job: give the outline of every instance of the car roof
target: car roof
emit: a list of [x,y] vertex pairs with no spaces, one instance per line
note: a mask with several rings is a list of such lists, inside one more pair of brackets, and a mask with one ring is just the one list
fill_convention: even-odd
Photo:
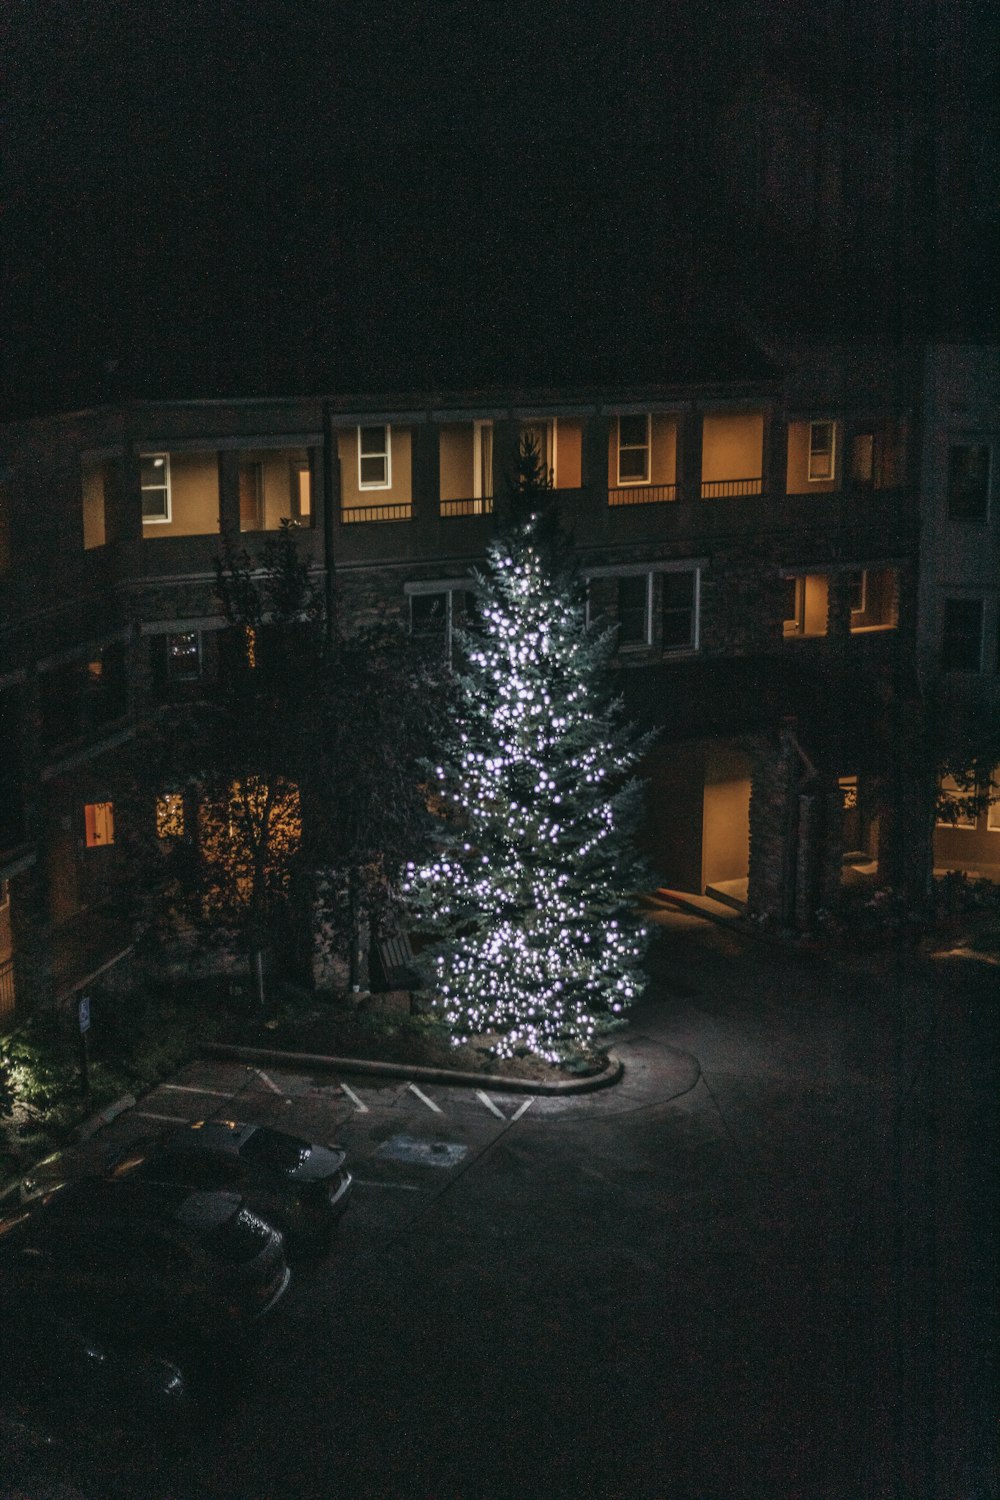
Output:
[[168,1136],[161,1144],[167,1149],[206,1149],[238,1153],[249,1138],[259,1130],[258,1126],[241,1122],[217,1119],[207,1119],[193,1122]]
[[119,1181],[93,1179],[64,1185],[48,1195],[33,1216],[37,1225],[89,1220],[111,1223],[118,1219],[133,1225],[144,1222],[165,1227],[176,1225],[188,1230],[204,1232],[228,1220],[243,1205],[239,1195],[223,1192],[203,1193],[181,1185],[130,1179]]

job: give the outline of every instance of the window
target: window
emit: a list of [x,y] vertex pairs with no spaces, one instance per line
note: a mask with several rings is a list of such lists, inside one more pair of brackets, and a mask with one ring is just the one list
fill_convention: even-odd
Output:
[[952,444],[949,450],[948,465],[948,517],[954,520],[981,522],[988,519],[991,452],[989,445]]
[[617,587],[618,625],[619,629],[618,642],[620,647],[649,645],[649,614],[650,574],[619,577]]
[[831,481],[834,477],[835,455],[835,423],[831,421],[812,421],[810,425],[809,444],[808,477],[809,481]]
[[388,425],[358,427],[358,481],[360,489],[391,488],[391,452],[390,429]]
[[85,840],[87,848],[103,847],[114,843],[114,825],[113,802],[100,802],[85,804]]
[[169,682],[184,682],[196,680],[200,677],[202,668],[201,657],[201,632],[186,632],[169,633],[166,638],[166,677]]
[[783,629],[783,637],[819,637],[827,635],[829,585],[826,575],[818,574],[793,577],[783,581],[786,590]]
[[993,769],[991,778],[990,795],[995,799],[990,802],[987,811],[987,830],[1000,833],[1000,764]]
[[170,460],[167,453],[145,454],[140,456],[140,474],[142,509],[143,523],[169,523],[171,519]]
[[557,426],[556,419],[533,419],[522,423],[520,431],[520,442],[531,444],[538,456],[541,466],[553,488],[557,488],[556,465],[557,441]]
[[85,551],[104,546],[106,540],[106,467],[104,461],[81,459],[81,476],[83,543]]
[[493,425],[491,421],[478,421],[474,422],[474,447],[473,498],[478,500],[493,499]]
[[627,415],[618,418],[619,437],[618,452],[618,485],[647,484],[650,479],[650,424],[648,415]]
[[[956,810],[955,817],[939,815],[936,820],[937,826],[941,827],[972,830],[976,828],[977,817],[967,809]],[[976,795],[973,788],[961,788],[956,779],[950,776],[942,776],[939,785],[939,792],[944,797],[958,800]]]
[[941,668],[946,671],[980,672],[982,663],[983,601],[976,599],[946,599],[944,603],[941,645]]
[[662,578],[662,645],[665,652],[698,649],[698,620],[697,616],[699,575],[696,571],[664,572]]
[[157,837],[161,839],[179,838],[183,836],[185,824],[183,793],[165,793],[157,796],[155,817]]
[[291,480],[294,516],[301,524],[312,525],[312,499],[311,472],[308,463],[293,463]]
[[241,531],[256,531],[264,528],[263,508],[264,487],[263,480],[263,465],[260,461],[250,460],[239,463],[238,479]]
[[853,633],[890,629],[896,627],[898,614],[897,603],[897,575],[895,569],[867,569],[850,575],[848,582],[850,610],[850,628]]
[[414,638],[439,643],[444,655],[450,662],[454,627],[469,629],[476,622],[477,598],[474,591],[465,586],[450,588],[437,585],[425,586],[415,585],[408,588],[410,613],[410,633]]

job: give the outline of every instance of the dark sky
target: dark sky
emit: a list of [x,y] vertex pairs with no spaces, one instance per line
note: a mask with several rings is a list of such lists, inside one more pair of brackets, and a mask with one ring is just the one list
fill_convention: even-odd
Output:
[[[107,395],[363,389],[657,373],[664,347],[719,340],[762,313],[808,334],[884,312],[888,301],[933,320],[943,300],[934,281],[946,259],[949,283],[969,288],[996,218],[970,225],[971,246],[938,243],[941,191],[982,199],[992,170],[978,114],[997,78],[983,47],[968,47],[972,22],[947,21],[937,0],[804,0],[796,6],[764,0],[580,0],[564,3],[289,0],[7,0],[2,39],[6,62],[3,393],[9,411],[75,404]],[[941,141],[957,131],[965,144],[942,165]],[[831,149],[839,186],[828,183]]]

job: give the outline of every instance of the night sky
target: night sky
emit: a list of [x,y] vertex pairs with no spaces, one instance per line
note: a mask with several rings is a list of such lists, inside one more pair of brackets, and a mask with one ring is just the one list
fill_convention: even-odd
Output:
[[894,338],[994,333],[992,257],[997,226],[996,55],[986,43],[987,4],[960,9],[926,0],[857,0],[525,3],[277,0],[9,0],[0,26],[7,63],[2,384],[5,412],[15,414],[125,396],[446,388],[475,384],[684,377],[683,363],[737,347],[749,328],[816,338],[874,329]]

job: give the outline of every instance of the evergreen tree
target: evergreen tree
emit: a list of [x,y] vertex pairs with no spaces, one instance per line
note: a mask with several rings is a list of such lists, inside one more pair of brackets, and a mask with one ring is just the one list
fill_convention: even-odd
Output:
[[609,675],[615,635],[586,626],[584,589],[573,573],[536,447],[523,441],[505,526],[488,551],[488,566],[478,580],[478,628],[456,634],[462,657],[458,686],[460,706],[444,757],[434,770],[434,790],[446,821],[438,854],[423,867],[409,866],[406,890],[418,923],[437,939],[420,957],[426,981],[457,1042],[484,1035],[499,1058],[527,1050],[555,1063],[591,1049],[600,1035],[622,1022],[625,1009],[641,992],[646,933],[634,910],[633,894],[643,883],[644,871],[632,845],[642,789],[630,772],[645,746],[621,721],[621,707],[610,691]]

